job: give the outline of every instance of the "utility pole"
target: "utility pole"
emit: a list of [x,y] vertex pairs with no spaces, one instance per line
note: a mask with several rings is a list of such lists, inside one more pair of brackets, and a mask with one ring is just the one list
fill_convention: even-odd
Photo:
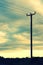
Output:
[[32,57],[32,16],[36,14],[36,12],[31,12],[33,13],[27,13],[26,16],[30,16],[30,35],[31,39],[30,37],[31,48],[30,47],[31,51],[31,59]]

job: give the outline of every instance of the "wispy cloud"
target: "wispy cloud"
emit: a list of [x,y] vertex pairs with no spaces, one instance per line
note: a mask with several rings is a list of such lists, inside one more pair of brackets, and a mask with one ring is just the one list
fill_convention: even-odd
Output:
[[1,31],[0,32],[0,44],[5,43],[9,40],[5,37],[7,36],[6,33],[5,33]]
[[43,3],[42,5],[41,0],[30,0],[29,2],[31,6],[32,6],[35,11],[42,15],[43,15]]
[[18,40],[18,43],[22,44],[20,43],[25,44],[29,44],[30,42],[30,40],[26,38],[26,37],[21,34],[22,35],[18,34],[15,34],[12,36]]

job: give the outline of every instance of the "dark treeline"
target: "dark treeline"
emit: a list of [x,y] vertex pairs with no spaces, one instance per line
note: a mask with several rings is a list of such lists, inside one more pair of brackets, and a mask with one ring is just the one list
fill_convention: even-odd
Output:
[[42,57],[38,57],[28,58],[6,58],[0,57],[0,65],[43,65],[43,58]]

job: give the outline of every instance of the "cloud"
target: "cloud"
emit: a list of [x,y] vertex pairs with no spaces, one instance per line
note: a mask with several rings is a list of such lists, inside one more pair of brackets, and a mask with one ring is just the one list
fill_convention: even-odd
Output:
[[29,2],[32,8],[37,12],[42,15],[43,15],[43,5],[40,0],[30,0]]
[[[10,3],[8,1],[5,1],[4,0],[2,1],[0,0],[0,14],[2,17],[5,17],[5,18],[0,19],[3,22],[3,21],[6,22],[6,21],[8,22],[15,19],[16,20],[16,19],[20,19],[22,17],[16,14],[16,11],[15,12],[12,12],[12,7],[10,7]],[[13,9],[15,8],[13,7]],[[16,9],[15,10],[16,10]],[[14,10],[13,11],[14,11]]]
[[5,43],[9,40],[6,38],[6,33],[1,31],[0,32],[0,44]]
[[43,45],[41,46],[42,45],[38,46],[33,46],[33,50],[43,50]]
[[16,38],[18,43],[27,44],[31,43],[30,42],[30,40],[26,38],[26,37],[21,34],[14,34],[13,37]]
[[[18,31],[18,28],[16,28],[16,27],[12,26],[13,23],[12,24],[11,23],[8,24],[8,23],[0,23],[0,30],[3,30],[3,31],[14,32]],[[11,25],[10,24],[11,24]]]
[[43,41],[35,40],[33,40],[33,44],[36,45],[34,44],[39,45],[43,44]]
[[[35,26],[36,30],[38,28],[39,31],[42,32],[43,30],[43,21],[42,24],[40,23],[36,25]],[[41,28],[39,28],[39,27],[40,27]],[[40,30],[41,30],[42,31],[40,31]]]
[[0,45],[2,43],[6,43],[8,40],[6,38],[0,37]]
[[21,20],[16,20],[16,21],[12,23],[11,21],[11,23],[14,27],[18,27],[26,25],[24,26],[26,27],[30,25],[28,23],[30,22],[25,20],[19,19]]
[[6,36],[6,33],[1,31],[0,32],[0,37]]
[[16,32],[22,30],[22,29],[27,30],[28,30],[29,25],[27,20],[27,23],[26,20],[24,20],[20,19],[22,20],[17,20],[12,22],[6,23],[8,22],[0,22],[0,30],[11,32]]
[[[27,0],[26,2],[25,0],[18,0],[18,1],[17,0],[16,1],[14,0],[9,2],[12,3],[13,6],[11,6],[11,8],[14,8],[14,4],[15,4],[15,9],[17,13],[18,9],[21,10],[21,11],[18,12],[18,13],[20,12],[23,11],[24,8],[24,12],[23,13],[25,12],[25,9],[26,9],[26,12],[30,10],[28,10],[30,6],[30,9],[33,8],[33,10],[34,10],[40,14],[43,15],[43,5],[42,3],[41,0]],[[17,7],[19,7],[17,8]],[[27,8],[27,9],[26,9]],[[14,10],[14,9],[13,9]],[[16,9],[17,9],[17,10]]]

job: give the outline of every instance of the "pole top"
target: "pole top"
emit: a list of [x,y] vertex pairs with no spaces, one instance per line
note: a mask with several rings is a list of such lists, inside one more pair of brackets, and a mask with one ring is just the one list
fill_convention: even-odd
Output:
[[35,12],[29,12],[31,13],[26,13],[26,17],[27,16],[35,15],[37,13]]

